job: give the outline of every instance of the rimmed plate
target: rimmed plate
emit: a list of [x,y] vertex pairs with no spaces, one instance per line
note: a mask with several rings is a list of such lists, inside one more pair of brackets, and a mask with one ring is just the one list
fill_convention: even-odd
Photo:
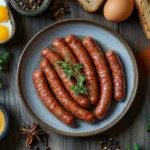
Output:
[[[88,136],[97,134],[109,129],[109,128],[113,126],[125,115],[132,103],[134,99],[137,90],[138,82],[138,74],[137,65],[135,59],[131,50],[127,44],[118,34],[107,27],[98,23],[86,20],[80,19],[76,19],[74,20],[70,20],[59,22],[55,24],[49,26],[41,31],[32,38],[24,49],[19,62],[17,72],[17,81],[18,89],[22,102],[29,112],[38,123],[43,126],[50,130],[51,130],[60,134],[71,136]],[[85,36],[90,36],[94,38],[99,44],[102,48],[104,52],[110,49],[115,50],[118,54],[122,62],[125,71],[126,83],[126,97],[124,101],[119,103],[113,102],[106,117],[101,121],[99,121],[95,124],[89,124],[78,120],[79,127],[75,128],[68,127],[62,123],[51,114],[40,100],[36,93],[32,80],[32,74],[35,69],[39,68],[39,63],[42,58],[41,55],[41,50],[46,47],[52,47],[51,44],[54,39],[58,37],[64,37],[69,34],[73,34],[81,38]]]

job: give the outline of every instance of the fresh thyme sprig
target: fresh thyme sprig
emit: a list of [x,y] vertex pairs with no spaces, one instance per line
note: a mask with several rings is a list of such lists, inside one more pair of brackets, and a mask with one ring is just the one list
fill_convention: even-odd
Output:
[[5,51],[4,52],[0,54],[0,71],[4,70],[3,69],[4,64],[8,62],[9,54],[9,52]]
[[[139,146],[135,143],[134,142],[133,149],[134,150],[141,150]],[[131,150],[130,147],[130,145],[129,145],[124,149],[127,150]]]
[[3,84],[1,79],[0,82],[0,88],[2,88]]
[[[5,51],[1,53],[0,56],[0,71],[3,71],[3,67],[8,61],[9,56],[9,52]],[[0,88],[4,87],[3,86],[2,80],[0,80]]]
[[66,60],[64,61],[58,61],[56,62],[56,66],[57,68],[60,64],[61,66],[61,67],[66,75],[68,76],[68,80],[69,79],[72,77],[74,77],[75,78],[77,82],[76,81],[76,85],[72,85],[71,88],[77,95],[82,94],[88,95],[86,86],[84,84],[85,80],[85,76],[82,72],[81,74],[81,69],[83,68],[83,64],[78,63],[78,64],[71,65],[71,60],[69,60],[68,55],[67,53],[66,56]]

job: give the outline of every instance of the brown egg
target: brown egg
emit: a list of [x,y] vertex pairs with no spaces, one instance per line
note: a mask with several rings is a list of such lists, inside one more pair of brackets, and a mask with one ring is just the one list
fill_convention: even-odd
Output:
[[104,8],[104,15],[107,20],[115,22],[120,22],[126,20],[132,13],[134,7],[134,3],[133,0],[108,0],[105,5]]

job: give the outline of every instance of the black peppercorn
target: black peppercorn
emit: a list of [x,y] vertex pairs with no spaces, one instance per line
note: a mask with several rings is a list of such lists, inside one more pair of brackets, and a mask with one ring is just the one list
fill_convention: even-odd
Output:
[[100,143],[100,150],[121,150],[120,144],[119,141],[116,141],[111,138],[109,138],[109,139],[98,142]]
[[43,0],[15,0],[15,1],[18,5],[20,7],[27,11],[30,10],[34,10],[38,8],[43,4]]

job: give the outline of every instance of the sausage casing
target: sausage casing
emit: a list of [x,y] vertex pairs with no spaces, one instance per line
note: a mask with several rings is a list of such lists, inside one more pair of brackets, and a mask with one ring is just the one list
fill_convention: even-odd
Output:
[[65,87],[75,102],[76,102],[83,107],[89,108],[90,104],[88,97],[82,94],[76,95],[74,91],[71,88],[71,86],[75,86],[76,84],[75,80],[71,78],[72,79],[68,79],[67,75],[65,74],[60,65],[58,66],[55,64],[59,61],[62,61],[61,57],[54,51],[49,49],[50,48],[44,48],[46,49],[42,50],[42,56],[50,62],[54,67],[54,68],[56,71],[58,75],[62,81]]
[[125,93],[125,82],[123,70],[121,63],[117,55],[114,51],[110,50],[107,52],[106,53],[106,57],[108,62],[110,66],[110,68],[112,72],[113,79],[114,89],[114,99],[118,101],[122,101],[124,99]]
[[100,83],[100,99],[97,105],[95,110],[95,114],[98,119],[102,119],[105,115],[108,109],[111,102],[113,88],[112,85],[112,79],[108,65],[104,56],[97,44],[96,44],[92,38],[88,37],[85,37],[82,42],[92,59],[95,65],[98,75]]
[[66,60],[66,55],[68,55],[68,57],[71,61],[70,60],[71,64],[75,64],[79,62],[78,61],[74,54],[68,45],[64,40],[60,38],[56,38],[52,43],[52,44],[58,53],[63,59],[64,60]]
[[62,106],[58,103],[51,90],[48,86],[48,84],[44,75],[42,71],[38,70],[35,70],[33,74],[33,82],[37,92],[41,100],[50,111],[53,114],[64,123],[67,125],[71,126],[74,125],[75,121],[73,116],[62,108]]
[[72,35],[68,35],[65,39],[65,40],[73,51],[80,63],[84,65],[83,69],[86,79],[86,83],[89,96],[90,100],[92,105],[96,105],[98,101],[99,97],[99,92],[98,81],[96,73],[94,66],[91,61],[89,56],[84,47],[82,43],[79,39]]
[[41,60],[40,66],[42,70],[46,76],[50,86],[55,95],[61,104],[69,111],[78,118],[84,121],[92,123],[95,122],[95,118],[94,114],[93,114],[87,110],[78,105],[70,96],[66,90],[64,86],[58,76],[53,67],[47,60],[43,60],[42,62]]

